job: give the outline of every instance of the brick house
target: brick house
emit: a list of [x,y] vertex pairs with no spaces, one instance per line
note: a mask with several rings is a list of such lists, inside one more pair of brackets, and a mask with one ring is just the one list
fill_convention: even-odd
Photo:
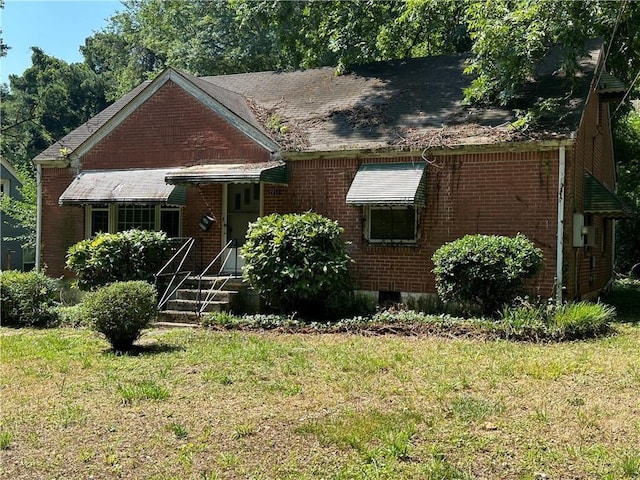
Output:
[[[614,194],[616,183],[608,102],[619,97],[625,88],[603,68],[601,42],[589,41],[579,62],[580,73],[573,79],[564,78],[558,51],[552,49],[530,83],[530,97],[521,99],[523,109],[536,99],[549,99],[557,104],[553,115],[541,116],[536,126],[514,131],[515,111],[503,106],[472,107],[462,104],[463,90],[471,81],[463,72],[466,54],[390,61],[356,67],[349,73],[336,76],[332,67],[290,72],[263,72],[198,78],[171,68],[136,88],[35,158],[41,177],[40,257],[50,275],[63,275],[66,249],[72,244],[99,231],[114,231],[135,227],[163,229],[173,236],[197,238],[206,264],[231,238],[242,242],[248,223],[263,214],[314,211],[338,221],[345,230],[358,288],[365,291],[416,294],[435,292],[431,256],[440,245],[470,233],[513,235],[521,231],[544,251],[544,267],[531,286],[533,294],[571,299],[592,295],[604,288],[612,277],[614,220],[628,214]],[[215,220],[205,230],[199,226],[204,216]]]

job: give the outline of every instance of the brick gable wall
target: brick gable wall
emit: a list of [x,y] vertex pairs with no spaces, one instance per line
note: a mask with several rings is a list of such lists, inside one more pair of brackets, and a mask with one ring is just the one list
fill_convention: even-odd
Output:
[[[237,163],[270,161],[269,152],[227,122],[224,118],[212,111],[172,82],[168,82],[79,160],[82,170],[139,168],[157,168],[212,163]],[[66,251],[71,245],[84,238],[84,208],[77,206],[58,206],[58,199],[74,178],[74,170],[70,168],[43,168],[43,192],[42,258],[50,276],[70,275],[64,267]],[[203,258],[209,258],[220,250],[221,221],[216,223],[209,232],[202,232],[197,227],[200,216],[210,210],[205,203],[215,210],[217,219],[221,218],[221,185],[202,186],[203,196],[196,187],[189,187],[187,201],[190,206],[183,216],[183,235],[196,237],[202,244]]]

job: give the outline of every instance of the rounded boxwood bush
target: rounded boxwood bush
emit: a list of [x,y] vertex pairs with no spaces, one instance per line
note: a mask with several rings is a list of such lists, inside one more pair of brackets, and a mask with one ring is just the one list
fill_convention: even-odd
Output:
[[10,270],[0,272],[0,317],[3,325],[24,326],[46,326],[54,324],[58,318],[54,307],[58,304],[58,281],[47,276],[43,273],[34,271],[24,272]]
[[116,282],[89,293],[85,298],[82,304],[83,320],[94,330],[104,335],[116,351],[129,351],[139,337],[143,329],[148,327],[157,317],[157,295],[154,286],[144,281],[128,281],[126,282]]
[[170,247],[170,241],[164,232],[150,231],[134,229],[116,233],[100,233],[93,238],[78,242],[70,247],[67,254],[66,266],[77,275],[79,287],[83,289],[91,289],[117,281],[141,280],[151,281],[154,275],[168,258]]
[[437,292],[444,301],[477,306],[484,315],[495,316],[502,306],[510,302],[523,292],[524,282],[535,275],[542,267],[542,251],[520,233],[515,237],[488,235],[469,235],[444,245],[435,252],[432,258],[435,266],[434,270]]
[[326,306],[332,298],[350,294],[353,290],[353,284],[349,271],[351,260],[346,251],[346,244],[341,238],[343,229],[334,221],[312,212],[301,214],[273,214],[260,218],[249,226],[246,243],[240,248],[244,259],[243,274],[250,284],[268,303],[284,313],[297,312],[304,316],[317,317],[326,315]]

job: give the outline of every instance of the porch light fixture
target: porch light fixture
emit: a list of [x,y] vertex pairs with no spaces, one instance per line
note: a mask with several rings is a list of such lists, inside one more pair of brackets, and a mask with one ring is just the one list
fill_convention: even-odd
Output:
[[201,230],[205,232],[209,230],[213,224],[214,223],[216,222],[216,217],[211,214],[204,214],[201,218],[198,225]]

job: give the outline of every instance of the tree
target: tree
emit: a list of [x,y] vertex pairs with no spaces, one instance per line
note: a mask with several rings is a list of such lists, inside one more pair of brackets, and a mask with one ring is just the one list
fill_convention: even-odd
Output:
[[35,247],[36,213],[36,196],[37,192],[35,179],[25,167],[18,169],[18,175],[22,185],[18,189],[19,197],[12,197],[9,195],[2,195],[0,198],[0,211],[4,215],[13,219],[22,227],[25,229],[25,233],[17,237],[6,238],[9,240],[16,240],[21,242],[22,247]]
[[614,138],[614,145],[618,161],[617,172],[619,189],[618,193],[634,211],[634,218],[619,221],[616,226],[616,269],[622,273],[628,273],[635,263],[640,263],[640,114],[632,110],[617,121]]
[[571,75],[576,69],[575,59],[587,38],[601,37],[608,42],[612,39],[607,60],[609,71],[629,85],[640,68],[640,39],[637,34],[637,26],[640,22],[640,4],[636,2],[611,2],[599,0],[543,2],[536,0],[486,0],[467,2],[467,26],[473,43],[471,49],[474,56],[467,72],[477,75],[472,85],[466,92],[469,102],[499,102],[506,105],[522,92],[535,67],[550,46],[557,44],[563,46],[566,71]]
[[21,76],[9,75],[10,87],[2,86],[3,102],[0,106],[2,119],[0,146],[1,154],[13,164],[17,166],[30,166],[30,160],[47,147],[105,108],[108,104],[105,96],[106,86],[105,81],[82,63],[69,64],[46,54],[40,48],[32,47],[32,65]]
[[[2,36],[2,30],[0,27],[0,58],[6,56],[7,52],[10,47],[6,44],[5,45],[4,40]],[[4,9],[4,0],[0,0],[0,9]]]
[[107,29],[88,38],[82,50],[88,65],[98,73],[111,72],[121,86],[117,93],[121,94],[168,66],[184,69],[196,75],[211,75],[266,70],[286,70],[330,65],[342,70],[352,65],[379,60],[467,50],[470,44],[464,19],[464,5],[454,0],[414,0],[409,2],[385,1],[280,2],[239,0],[231,1],[213,1],[146,0],[127,3],[125,11],[111,18]]

